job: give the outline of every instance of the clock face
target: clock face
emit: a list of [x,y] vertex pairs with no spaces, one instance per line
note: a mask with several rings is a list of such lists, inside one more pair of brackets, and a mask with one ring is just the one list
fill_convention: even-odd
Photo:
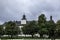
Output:
[[26,20],[21,20],[21,24],[26,24]]

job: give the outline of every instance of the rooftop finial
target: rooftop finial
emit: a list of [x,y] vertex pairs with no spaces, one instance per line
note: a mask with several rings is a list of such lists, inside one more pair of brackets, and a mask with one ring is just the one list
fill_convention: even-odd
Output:
[[22,20],[26,20],[26,15],[24,13]]
[[52,16],[50,16],[50,20],[52,20]]

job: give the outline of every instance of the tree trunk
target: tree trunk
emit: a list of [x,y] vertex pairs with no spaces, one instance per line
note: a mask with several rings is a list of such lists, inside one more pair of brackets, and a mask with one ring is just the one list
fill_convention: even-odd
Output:
[[0,37],[1,39],[1,34]]
[[12,36],[11,34],[11,38],[12,40]]
[[55,40],[53,37],[51,40]]
[[33,39],[33,34],[32,37]]
[[40,34],[40,37],[43,38],[43,34]]

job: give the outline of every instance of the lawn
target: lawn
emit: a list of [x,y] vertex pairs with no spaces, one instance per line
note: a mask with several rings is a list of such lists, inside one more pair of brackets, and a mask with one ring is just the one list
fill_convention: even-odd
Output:
[[[1,40],[52,40],[50,39],[0,39]],[[60,40],[60,39],[54,39],[56,40]]]
[[52,40],[50,39],[0,39],[3,40]]

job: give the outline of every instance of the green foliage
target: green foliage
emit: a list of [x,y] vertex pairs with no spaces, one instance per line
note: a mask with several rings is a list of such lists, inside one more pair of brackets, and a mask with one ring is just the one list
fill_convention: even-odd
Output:
[[0,25],[0,36],[4,34],[3,25]]
[[[38,24],[36,21],[32,21],[28,24],[23,26],[25,27],[22,28],[22,30],[24,34],[28,34],[32,35],[32,38],[34,34],[39,33],[41,38],[43,38],[44,33],[45,34],[49,35],[50,38],[59,37],[60,37],[60,20],[58,20],[56,24],[54,21],[53,19],[52,21],[52,16],[50,16],[50,20],[48,21],[47,22],[46,18],[44,14],[41,14],[38,18]],[[8,22],[7,22],[4,24],[6,28],[5,29],[5,33],[8,35],[16,35],[20,34],[20,29],[16,24],[15,22],[10,21]],[[4,32],[3,25],[0,25],[0,35],[3,35]],[[25,19],[25,15],[23,16],[24,18],[22,19]]]
[[60,37],[60,20],[58,20],[56,24],[56,36]]
[[60,20],[58,20],[56,24],[56,27],[59,31],[60,29]]
[[7,22],[5,26],[6,26],[6,30],[5,28],[6,34],[11,35],[18,35],[20,31],[19,27],[16,26],[16,23],[15,23],[11,21]]
[[46,22],[46,18],[44,14],[41,14],[38,18],[38,26],[39,24],[41,27],[41,23],[45,23]]
[[30,23],[22,28],[24,34],[28,34],[32,35],[38,32],[39,28],[36,23],[35,21],[31,21]]
[[41,36],[42,37],[44,36],[42,35],[47,33],[46,24],[46,18],[44,14],[41,14],[38,18],[38,24],[40,28],[39,33]]
[[50,38],[55,36],[55,29],[56,25],[53,20],[50,20],[46,22],[46,25],[49,32],[48,31],[49,35]]

